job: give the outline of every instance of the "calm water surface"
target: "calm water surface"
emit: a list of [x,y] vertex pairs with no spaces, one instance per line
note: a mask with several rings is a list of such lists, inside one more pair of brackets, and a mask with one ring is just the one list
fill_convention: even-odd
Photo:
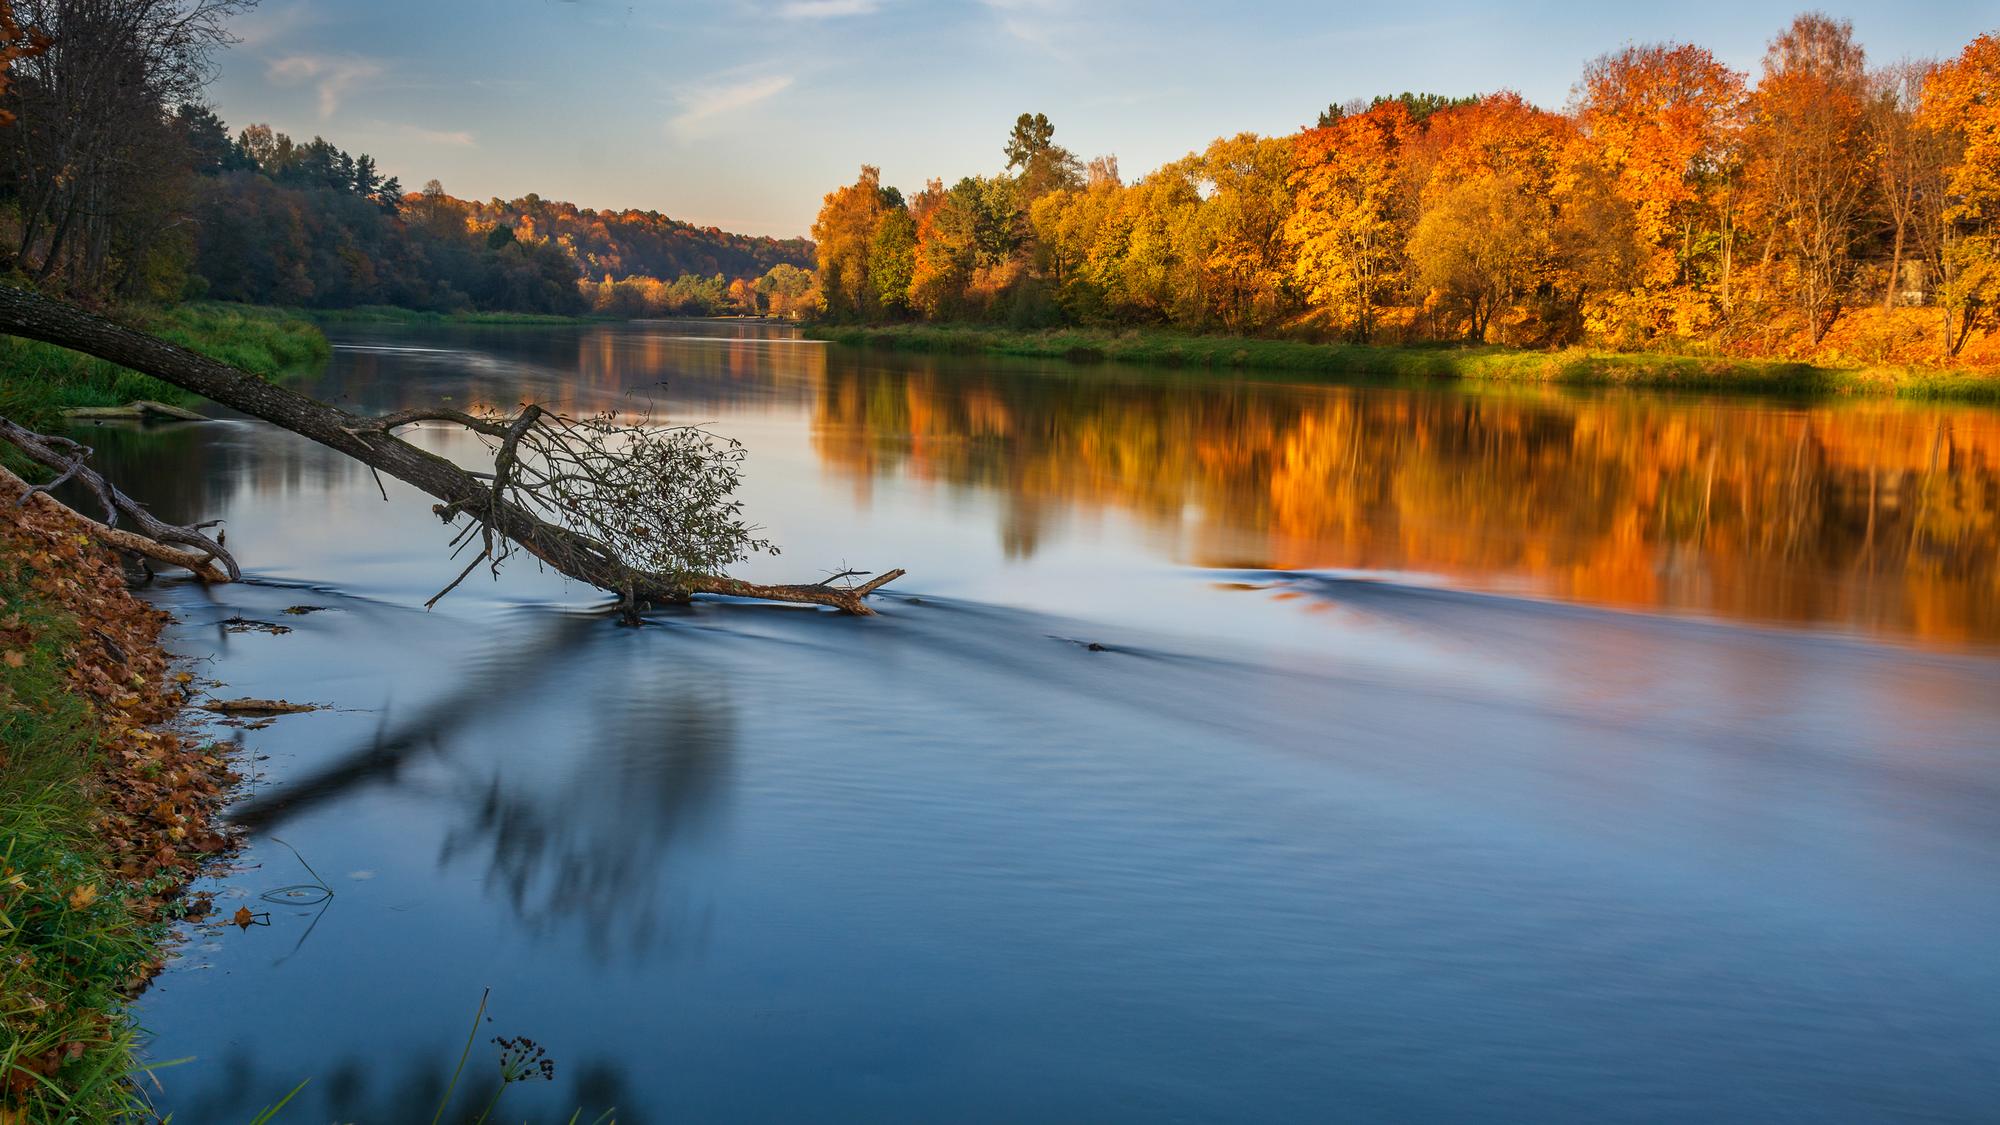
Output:
[[[177,646],[234,694],[312,700],[332,709],[224,731],[256,778],[235,815],[253,833],[240,868],[210,882],[224,906],[269,911],[269,926],[198,929],[140,1007],[166,1059],[157,1101],[183,1123],[237,1122],[311,1078],[282,1121],[428,1121],[483,992],[493,990],[466,1079],[484,1100],[502,1035],[530,1035],[556,1058],[555,1081],[509,1088],[500,1118],[561,1121],[619,1106],[619,1121],[1993,1120],[2000,1088],[2000,414],[1963,409],[1318,385],[841,351],[758,327],[670,323],[572,329],[343,329],[314,393],[372,411],[432,400],[630,410],[708,424],[750,446],[745,502],[786,554],[746,565],[745,576],[793,581],[842,568],[910,568],[875,620],[713,601],[619,629],[595,593],[522,565],[420,608],[456,572],[427,499],[292,436],[241,419],[153,432],[93,430],[103,460],[168,517],[221,518],[254,582],[213,591],[162,583]],[[312,876],[335,892],[313,906],[262,897]],[[471,464],[478,444],[440,429],[416,439]],[[222,630],[236,614],[293,626],[282,637]]]

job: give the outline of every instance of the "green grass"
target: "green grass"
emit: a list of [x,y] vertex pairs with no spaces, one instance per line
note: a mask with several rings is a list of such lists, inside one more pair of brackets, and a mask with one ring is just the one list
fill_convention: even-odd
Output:
[[[98,815],[89,790],[101,752],[99,726],[89,704],[71,690],[62,650],[82,642],[76,619],[40,600],[29,587],[32,564],[0,565],[0,639],[0,647],[25,659],[19,668],[0,661],[0,1091],[15,1074],[30,1088],[11,1095],[25,1122],[106,1122],[137,1103],[128,1082],[135,1035],[116,990],[148,957],[159,934],[137,923],[90,830]],[[15,1068],[53,1050],[78,1052],[50,1078]],[[79,886],[103,891],[81,906],[71,897]]]
[[1859,394],[2000,403],[2000,375],[1915,368],[1836,368],[1781,361],[1586,350],[1533,351],[1497,347],[1379,346],[1184,334],[1165,330],[1065,329],[1030,331],[951,325],[899,325],[882,327],[814,326],[807,335],[846,345],[935,353],[981,354],[1233,370],[1283,372],[1342,378],[1475,380],[1593,387],[1620,386],[1707,391],[1736,391],[1798,395]]
[[390,306],[361,306],[349,309],[312,310],[296,314],[324,323],[385,323],[431,325],[567,325],[598,322],[612,318],[509,312],[482,312],[472,311],[448,313],[407,309]]
[[[255,374],[272,377],[322,363],[331,352],[324,334],[311,321],[281,310],[216,303],[200,303],[159,308],[144,307],[124,310],[118,317],[128,324]],[[119,405],[143,399],[186,405],[195,396],[148,376],[49,344],[0,335],[0,413],[30,428],[49,427],[66,409]]]

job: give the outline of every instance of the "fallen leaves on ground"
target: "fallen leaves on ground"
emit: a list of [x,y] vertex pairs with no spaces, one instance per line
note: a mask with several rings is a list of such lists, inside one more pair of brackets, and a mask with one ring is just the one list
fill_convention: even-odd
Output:
[[[28,669],[31,653],[54,649],[69,697],[81,701],[100,764],[82,783],[95,816],[89,827],[102,851],[88,859],[96,879],[55,883],[52,898],[78,913],[101,911],[112,901],[141,927],[171,918],[170,905],[207,863],[230,846],[215,820],[236,777],[214,744],[175,724],[187,707],[192,675],[175,669],[157,641],[168,616],[134,597],[117,562],[80,532],[72,516],[53,503],[16,504],[14,496],[0,496],[0,588],[33,600],[46,614],[0,603],[0,672]],[[0,1089],[0,1125],[23,1119],[7,1099],[24,1097],[21,1081],[37,1087],[86,1051],[85,1039],[68,1038],[51,1049],[13,1059]],[[85,1022],[36,996],[21,997],[6,1015],[26,1042],[38,1026],[90,1027],[88,1043],[110,1042],[114,1014],[94,1011]],[[109,984],[134,991],[161,968],[157,949],[137,962],[117,965]],[[0,908],[34,891],[35,879],[0,864]],[[73,637],[65,640],[45,631],[51,619],[74,619]],[[21,706],[17,693],[0,676],[0,708]],[[0,777],[4,777],[9,747],[0,744]]]

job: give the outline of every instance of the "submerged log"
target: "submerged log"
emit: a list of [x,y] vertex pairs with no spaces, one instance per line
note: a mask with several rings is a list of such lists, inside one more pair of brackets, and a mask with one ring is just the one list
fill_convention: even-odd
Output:
[[[644,603],[683,603],[697,593],[829,606],[849,614],[872,615],[864,598],[904,573],[896,569],[862,585],[837,585],[832,582],[766,586],[714,574],[670,574],[633,565],[627,553],[603,539],[545,519],[520,500],[523,485],[509,477],[522,442],[553,415],[530,403],[512,416],[481,416],[448,409],[402,411],[380,419],[358,415],[28,289],[0,285],[0,332],[58,345],[122,365],[306,437],[417,488],[441,501],[434,509],[446,520],[469,516],[488,548],[439,597],[454,587],[484,558],[495,566],[515,545],[561,574],[620,596],[629,613]],[[477,475],[395,436],[395,428],[426,420],[457,424],[499,443],[493,473]]]
[[76,420],[137,420],[160,419],[171,421],[209,421],[206,416],[185,408],[152,400],[137,400],[128,404],[117,406],[72,408],[63,412],[64,417]]
[[228,700],[211,700],[198,705],[199,709],[217,714],[237,716],[266,717],[313,712],[322,709],[318,704],[294,703],[282,699],[240,698]]

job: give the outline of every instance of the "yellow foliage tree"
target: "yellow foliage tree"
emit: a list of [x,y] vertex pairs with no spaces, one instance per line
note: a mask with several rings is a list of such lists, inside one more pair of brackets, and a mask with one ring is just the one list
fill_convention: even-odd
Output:
[[1292,176],[1294,205],[1283,232],[1294,253],[1293,275],[1310,303],[1334,310],[1358,342],[1368,342],[1374,334],[1378,306],[1400,265],[1407,236],[1407,217],[1400,191],[1400,148],[1413,127],[1405,105],[1391,100],[1363,114],[1346,117],[1330,127],[1307,130],[1295,142]]

